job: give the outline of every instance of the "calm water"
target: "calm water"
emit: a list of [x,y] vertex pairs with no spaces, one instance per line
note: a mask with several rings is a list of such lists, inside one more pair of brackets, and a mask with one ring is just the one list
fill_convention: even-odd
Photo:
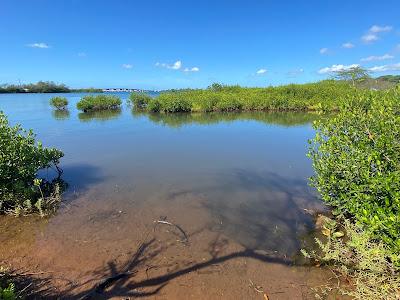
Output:
[[[63,208],[46,224],[45,235],[47,240],[68,236],[68,231],[77,239],[97,239],[104,244],[117,237],[120,242],[132,235],[139,224],[150,224],[161,216],[183,226],[190,232],[201,228],[220,233],[232,241],[249,249],[276,251],[288,255],[296,253],[313,226],[312,218],[304,209],[321,210],[323,206],[307,184],[307,178],[312,175],[312,164],[306,156],[308,139],[312,138],[313,132],[310,123],[316,116],[299,113],[247,113],[154,115],[135,113],[126,103],[129,94],[118,93],[125,103],[119,111],[84,114],[76,110],[75,105],[83,94],[65,94],[70,103],[68,112],[55,112],[49,105],[50,94],[0,94],[0,110],[4,111],[12,124],[21,123],[24,128],[32,128],[44,145],[57,147],[66,153],[61,163],[64,173],[63,178],[70,184],[65,196],[67,208]],[[118,219],[116,227],[109,221],[114,217]],[[117,228],[124,228],[119,234]]]

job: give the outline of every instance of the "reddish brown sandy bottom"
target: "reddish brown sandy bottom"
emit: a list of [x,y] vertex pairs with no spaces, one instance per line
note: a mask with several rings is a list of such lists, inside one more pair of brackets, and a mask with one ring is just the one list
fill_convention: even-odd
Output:
[[[48,220],[31,217],[25,218],[0,217],[0,260],[23,273],[28,272],[34,277],[52,283],[43,285],[44,294],[50,297],[73,298],[77,299],[90,293],[93,299],[124,299],[138,297],[153,299],[265,299],[264,293],[270,299],[312,299],[314,294],[310,288],[325,283],[329,275],[326,271],[317,268],[296,266],[291,265],[288,258],[274,251],[264,251],[247,249],[230,236],[225,235],[199,201],[189,201],[193,195],[181,195],[172,202],[147,201],[146,205],[135,203],[135,209],[120,201],[89,201],[83,197],[73,202],[71,206],[61,209],[58,215]],[[106,278],[127,271],[135,273],[116,281],[100,293],[93,292],[94,287]],[[155,225],[154,220],[158,220],[162,216],[168,216],[167,220],[180,225],[188,235],[189,243],[182,243],[183,236],[176,228],[165,225]]]

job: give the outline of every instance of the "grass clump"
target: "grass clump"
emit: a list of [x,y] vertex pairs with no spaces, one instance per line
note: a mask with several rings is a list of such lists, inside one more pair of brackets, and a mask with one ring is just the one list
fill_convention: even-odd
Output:
[[130,101],[134,106],[134,108],[139,109],[143,109],[147,108],[148,105],[152,98],[148,95],[144,93],[140,93],[134,92],[130,94]]
[[59,97],[54,97],[50,99],[50,103],[52,106],[58,110],[63,110],[67,108],[68,102],[67,98],[57,96]]
[[[338,283],[336,293],[349,296],[353,299],[366,300],[384,299],[389,300],[396,300],[400,298],[400,277],[396,263],[399,259],[385,243],[376,239],[370,232],[365,230],[359,225],[352,223],[348,220],[345,220],[340,224],[333,220],[327,218],[322,231],[327,238],[323,241],[316,237],[316,242],[319,248],[315,251],[311,251],[301,250],[304,255],[319,265],[324,265],[330,267],[336,276]],[[328,298],[333,292],[333,288],[328,285],[316,288],[317,298]]]
[[44,215],[48,212],[54,210],[60,200],[61,181],[59,177],[56,179],[51,182],[38,178],[38,172],[43,169],[56,168],[59,172],[60,177],[61,172],[58,167],[59,161],[63,154],[60,150],[53,148],[46,148],[39,142],[35,142],[35,136],[32,130],[28,131],[23,130],[20,125],[10,126],[6,116],[0,111],[0,213],[13,213],[17,215],[34,212]]
[[85,112],[99,110],[115,109],[119,108],[122,103],[121,99],[119,97],[111,95],[105,95],[99,94],[101,95],[88,95],[81,98],[81,99],[77,104],[77,108],[82,111]]

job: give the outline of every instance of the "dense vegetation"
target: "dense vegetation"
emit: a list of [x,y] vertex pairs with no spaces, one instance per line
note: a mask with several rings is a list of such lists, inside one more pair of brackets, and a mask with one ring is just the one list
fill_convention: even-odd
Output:
[[342,234],[335,236],[333,227],[325,226],[323,233],[329,237],[326,243],[317,240],[323,255],[310,255],[321,262],[333,264],[337,273],[341,276],[349,276],[355,286],[341,291],[357,299],[397,299],[400,295],[400,138],[400,88],[383,92],[374,91],[349,95],[338,113],[334,117],[321,120],[315,122],[316,136],[312,142],[310,152],[316,174],[312,179],[312,183],[319,191],[323,199],[333,208],[333,212],[337,219],[341,221],[346,232],[346,238],[341,240]]
[[328,119],[316,123],[317,135],[312,145],[311,154],[317,175],[313,178],[313,183],[318,189],[325,201],[334,207],[337,214],[343,214],[353,216],[358,223],[362,224],[396,251],[400,254],[400,190],[400,93],[398,89],[382,93],[368,92],[362,97],[358,95],[349,97],[343,109],[333,118]]
[[93,111],[97,110],[118,109],[122,103],[121,99],[119,97],[111,95],[89,95],[81,98],[81,99],[77,104],[77,108],[85,112]]
[[46,211],[54,208],[59,199],[60,187],[57,180],[50,182],[38,178],[38,171],[54,167],[59,170],[57,166],[63,154],[60,150],[43,147],[41,143],[35,141],[35,136],[33,132],[23,130],[20,125],[10,126],[6,116],[0,111],[0,213],[10,213],[21,214],[36,211],[43,215]]
[[204,90],[185,90],[174,92],[162,93],[157,97],[151,100],[140,108],[153,112],[163,112],[167,113],[184,112],[238,111],[333,111],[338,109],[343,101],[349,93],[354,94],[359,92],[347,83],[333,80],[327,80],[316,83],[304,84],[292,84],[284,86],[261,88],[245,88],[237,86],[226,86],[218,84],[214,84]]
[[0,85],[0,93],[62,93],[79,92],[98,93],[102,92],[102,89],[92,88],[71,89],[64,84],[57,84],[51,81],[40,81],[36,83],[24,84],[14,85],[16,84],[6,84]]
[[1,85],[0,88],[0,93],[61,93],[70,92],[70,90],[66,85],[62,84],[57,84],[51,81],[40,81],[38,82],[33,84],[13,85]]
[[133,92],[130,96],[130,101],[134,106],[137,109],[143,109],[147,107],[147,106],[150,102],[152,98],[148,94],[142,93]]
[[67,108],[68,102],[67,98],[58,96],[59,97],[54,97],[50,99],[50,104],[55,108],[59,110],[63,110]]

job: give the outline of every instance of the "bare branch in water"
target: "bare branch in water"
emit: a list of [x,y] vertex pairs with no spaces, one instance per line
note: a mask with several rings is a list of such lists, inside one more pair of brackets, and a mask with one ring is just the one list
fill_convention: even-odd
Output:
[[186,243],[190,242],[189,241],[187,234],[185,232],[180,226],[170,222],[163,220],[156,220],[158,221],[153,221],[157,224],[161,224],[171,226],[177,228],[182,234],[184,238],[184,241],[181,241]]

